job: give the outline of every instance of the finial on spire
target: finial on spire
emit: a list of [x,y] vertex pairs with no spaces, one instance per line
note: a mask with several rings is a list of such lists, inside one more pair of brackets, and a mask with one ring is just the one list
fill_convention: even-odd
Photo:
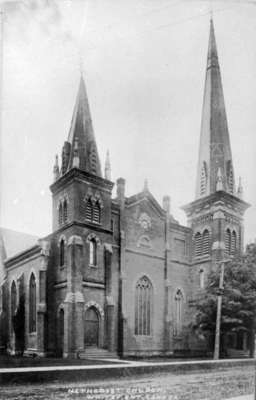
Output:
[[144,183],[143,191],[148,191],[149,190],[148,187],[148,180],[146,179],[145,178]]
[[219,166],[217,174],[216,190],[216,191],[220,191],[223,190],[224,186],[223,188],[223,177],[221,172],[221,168]]
[[59,178],[60,174],[58,159],[58,155],[56,153],[55,159],[55,163],[53,168],[54,180],[55,181]]
[[110,159],[109,150],[107,150],[105,164],[105,179],[110,180],[111,180],[111,168]]
[[239,178],[239,182],[237,190],[237,195],[241,200],[243,197],[243,191],[242,180],[240,176]]
[[73,159],[73,165],[71,166],[78,168],[79,168],[79,161],[78,144],[78,139],[79,138],[75,137],[74,142]]

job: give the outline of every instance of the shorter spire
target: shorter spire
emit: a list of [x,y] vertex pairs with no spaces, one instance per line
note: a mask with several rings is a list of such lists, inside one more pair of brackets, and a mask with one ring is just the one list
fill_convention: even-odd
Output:
[[79,168],[80,160],[79,160],[78,143],[78,139],[76,136],[74,140],[73,158],[73,162],[72,166],[76,168]]
[[241,200],[243,197],[243,191],[242,180],[240,176],[239,178],[239,182],[237,190],[237,195]]
[[216,191],[220,191],[223,190],[224,187],[223,182],[223,177],[221,172],[221,168],[219,166],[217,174],[216,188]]
[[148,185],[148,180],[146,179],[145,178],[144,183],[143,191],[148,191],[149,190]]
[[107,150],[105,164],[105,179],[110,180],[111,180],[111,166],[110,159],[109,150]]
[[55,159],[55,163],[53,168],[54,180],[55,181],[59,178],[60,174],[58,159],[58,155],[56,153]]

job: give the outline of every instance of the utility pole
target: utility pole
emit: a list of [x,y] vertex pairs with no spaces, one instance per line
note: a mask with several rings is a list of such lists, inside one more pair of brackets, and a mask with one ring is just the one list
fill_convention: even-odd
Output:
[[217,294],[217,308],[216,325],[215,338],[214,357],[215,360],[219,359],[220,345],[220,329],[221,317],[222,297],[224,288],[223,284],[224,282],[224,273],[225,261],[221,261],[221,271],[220,275],[219,286]]
[[3,98],[3,45],[4,23],[4,17],[3,6],[4,5],[0,4],[0,224],[1,226],[2,210],[2,195],[3,191],[2,184],[3,184],[2,177],[2,173],[3,163],[2,161],[3,153],[2,146],[3,148],[2,129],[2,120]]

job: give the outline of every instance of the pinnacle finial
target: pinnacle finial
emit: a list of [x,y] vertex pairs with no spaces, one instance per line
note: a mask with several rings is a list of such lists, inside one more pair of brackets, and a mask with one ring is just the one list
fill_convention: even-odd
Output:
[[221,172],[221,168],[219,166],[217,174],[216,190],[216,191],[220,191],[223,190],[223,177]]
[[143,191],[148,191],[149,190],[148,187],[148,180],[146,179],[145,178],[144,183]]
[[55,159],[55,163],[53,168],[54,180],[55,182],[59,177],[60,173],[58,160],[58,156],[56,153]]
[[73,159],[73,165],[71,166],[78,168],[79,168],[79,160],[78,143],[78,139],[79,138],[75,137],[74,142]]
[[239,182],[237,190],[237,195],[240,199],[241,198],[243,197],[243,191],[242,180],[240,176],[239,178]]
[[109,150],[107,150],[105,162],[105,179],[110,180],[111,180],[111,166],[110,159]]

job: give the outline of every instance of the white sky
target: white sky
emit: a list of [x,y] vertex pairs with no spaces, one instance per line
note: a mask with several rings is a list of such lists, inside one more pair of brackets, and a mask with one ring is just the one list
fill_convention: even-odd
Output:
[[[146,177],[149,182],[149,189],[161,205],[163,195],[170,194],[172,201],[172,213],[182,223],[186,223],[186,217],[180,207],[195,199],[195,184],[209,29],[209,1],[175,0],[29,0],[21,2],[11,2],[5,5],[3,91],[2,226],[44,236],[51,232],[51,197],[49,186],[52,182],[52,171],[55,154],[60,153],[64,141],[67,137],[80,77],[80,58],[82,61],[96,137],[103,167],[106,150],[110,150],[113,180],[121,176],[127,180],[126,193],[131,195],[141,190]],[[256,236],[256,182],[255,178],[256,94],[256,1],[236,1],[226,0],[222,2],[212,1],[215,29],[224,90],[236,178],[242,176],[244,188],[244,199],[253,205],[247,212],[245,220],[245,241],[252,241]]]

